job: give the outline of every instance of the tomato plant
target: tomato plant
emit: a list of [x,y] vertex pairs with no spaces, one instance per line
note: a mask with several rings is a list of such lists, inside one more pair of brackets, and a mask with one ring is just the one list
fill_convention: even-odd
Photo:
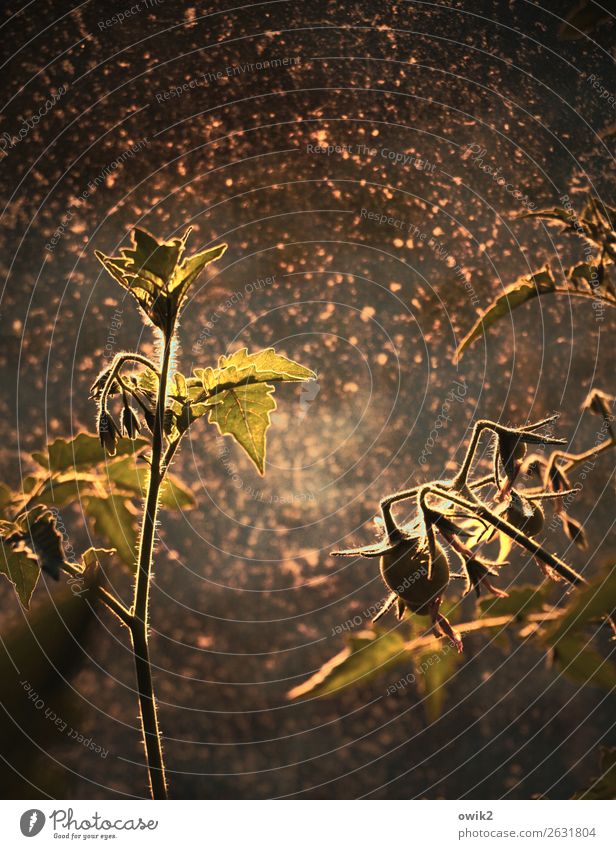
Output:
[[[135,229],[130,247],[122,248],[119,256],[96,255],[104,267],[135,301],[144,320],[153,330],[161,346],[158,363],[137,352],[122,352],[95,378],[90,394],[96,404],[97,435],[81,433],[71,440],[55,440],[45,453],[32,455],[39,468],[26,480],[23,493],[0,487],[0,544],[2,548],[0,570],[12,583],[23,606],[27,608],[42,569],[57,581],[64,573],[103,603],[123,624],[131,637],[142,726],[152,797],[166,798],[167,786],[148,643],[149,597],[158,511],[161,506],[180,507],[190,505],[193,495],[169,471],[184,434],[198,420],[205,417],[221,434],[233,437],[249,456],[261,475],[265,471],[266,435],[275,406],[275,383],[309,381],[314,372],[270,348],[250,354],[245,348],[219,358],[218,364],[195,369],[190,377],[172,369],[177,323],[192,285],[207,266],[222,257],[227,246],[223,243],[186,257],[189,228],[182,237],[160,242],[143,229]],[[115,546],[108,549],[89,548],[76,563],[66,557],[53,508],[80,497],[98,532]],[[133,604],[129,608],[103,584],[104,564],[118,555],[135,574]],[[145,495],[139,537],[134,531],[129,506],[133,498]]]

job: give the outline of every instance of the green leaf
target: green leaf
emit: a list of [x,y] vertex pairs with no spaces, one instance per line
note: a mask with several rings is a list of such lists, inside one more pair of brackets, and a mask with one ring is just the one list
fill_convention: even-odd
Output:
[[600,575],[586,586],[578,588],[570,597],[569,603],[558,620],[547,628],[547,639],[553,645],[565,637],[585,627],[590,620],[611,616],[616,608],[616,566],[607,573]]
[[266,433],[271,423],[271,414],[276,408],[276,402],[272,396],[274,387],[266,383],[259,383],[229,389],[217,394],[205,402],[209,410],[209,422],[215,424],[222,435],[231,435],[246,452],[254,463],[260,474],[264,473],[266,449]]
[[61,569],[65,561],[65,557],[63,549],[63,539],[57,528],[54,514],[42,505],[37,505],[28,511],[20,515],[17,522],[24,537],[23,542],[36,553],[40,568],[56,580],[59,579]]
[[240,371],[248,370],[257,375],[260,381],[303,381],[315,379],[316,375],[313,371],[290,359],[277,353],[272,347],[253,354],[248,354],[247,348],[243,348],[229,356],[221,356],[219,362],[219,369],[226,369],[234,368]]
[[610,691],[616,688],[616,667],[591,646],[587,644],[587,640],[582,636],[569,635],[559,640],[553,647],[553,659],[563,674],[577,684],[598,686]]
[[[82,473],[73,475],[46,478],[44,485],[38,492],[36,496],[37,503],[50,507],[60,507],[77,500],[87,495],[98,495],[100,487],[98,475]],[[41,483],[41,476],[36,480]]]
[[189,288],[207,265],[220,259],[227,249],[228,245],[225,242],[196,254],[186,259],[178,266],[175,269],[169,284],[169,290],[177,299],[179,304],[181,304]]
[[194,384],[192,380],[188,382],[189,395],[192,401],[204,401],[207,396],[212,396],[215,392],[236,386],[265,382],[292,382],[310,380],[316,377],[315,373],[294,361],[276,353],[272,348],[248,355],[246,347],[228,357],[220,356],[218,368],[195,369],[194,374],[202,386],[203,393],[194,395]]
[[187,399],[188,391],[186,378],[182,373],[176,372],[173,376],[171,389],[170,390],[170,394],[177,402],[183,402]]
[[453,675],[461,659],[454,646],[450,643],[446,643],[437,649],[422,652],[415,662],[415,674],[419,689],[423,699],[424,710],[429,721],[434,723],[441,714],[445,696],[445,684]]
[[570,268],[567,275],[568,279],[572,282],[576,289],[581,281],[585,283],[591,291],[594,291],[592,283],[597,281],[598,277],[598,266],[584,262],[582,262]]
[[[134,463],[132,458],[128,457],[109,464],[105,470],[108,480],[117,487],[139,495],[145,497],[149,479],[149,469],[144,467],[137,467]],[[163,506],[173,509],[189,509],[195,505],[195,499],[191,491],[174,475],[167,474],[165,481],[161,489],[160,502]]]
[[37,559],[34,554],[22,544],[12,545],[0,539],[0,573],[4,574],[13,585],[22,605],[25,609],[29,608],[30,599],[39,578],[40,570]]
[[575,221],[575,215],[572,210],[568,210],[560,207],[554,207],[533,211],[525,211],[514,217],[521,219],[532,218],[554,221],[569,226]]
[[222,256],[228,245],[222,244],[182,260],[186,242],[192,228],[188,228],[180,239],[174,238],[166,242],[160,242],[146,231],[137,228],[133,231],[131,247],[121,249],[121,257],[109,257],[97,250],[94,254],[111,276],[134,297],[147,319],[166,334],[171,332],[188,289],[206,265]]
[[345,687],[365,683],[391,667],[406,661],[410,663],[410,658],[405,649],[405,641],[399,632],[362,631],[350,637],[346,648],[325,664],[308,680],[289,691],[286,698],[295,699],[308,694],[315,697],[335,694]]
[[599,752],[600,776],[594,779],[588,788],[572,797],[575,799],[583,799],[606,800],[613,801],[616,797],[616,747],[600,747]]
[[505,289],[504,293],[497,297],[492,303],[479,317],[471,329],[466,335],[458,347],[454,356],[454,361],[458,362],[467,348],[478,338],[482,336],[493,324],[503,317],[510,314],[512,310],[543,294],[554,292],[556,287],[556,283],[547,265],[546,268],[534,274],[523,277]]
[[114,495],[106,498],[94,497],[87,497],[82,500],[86,514],[94,520],[94,527],[97,534],[109,542],[111,546],[117,550],[118,556],[131,570],[135,570],[136,557],[137,535],[135,527],[135,516],[129,509],[126,496]]
[[[48,446],[47,453],[37,452],[32,454],[33,459],[41,466],[52,473],[65,472],[72,470],[87,469],[98,464],[108,461],[97,435],[86,433],[79,433],[75,438],[68,440],[58,438]],[[147,445],[147,440],[140,438],[132,440],[127,438],[122,438],[117,441],[116,456],[128,455],[134,453]]]
[[157,239],[148,232],[139,228],[134,228],[132,236],[133,246],[129,248],[121,248],[121,253],[124,259],[129,260],[129,265],[135,273],[146,272],[159,280],[161,286],[170,279],[182,254],[186,240],[191,231],[190,227],[181,239],[175,238],[168,242],[159,243]]
[[288,358],[278,354],[271,348],[252,354],[244,348],[229,356],[220,356],[218,368],[195,369],[195,377],[187,380],[184,388],[190,400],[190,414],[186,422],[182,419],[181,428],[209,411],[209,421],[217,425],[221,433],[232,435],[246,451],[262,475],[264,468],[266,431],[270,424],[270,413],[277,408],[272,396],[274,389],[268,382],[292,382],[309,380],[317,377],[311,370]]
[[82,555],[82,561],[84,574],[92,573],[100,568],[104,574],[108,563],[117,555],[116,549],[109,549],[90,547]]
[[613,305],[615,296],[611,279],[607,270],[605,264],[590,264],[585,262],[581,262],[569,269],[567,277],[575,289],[579,291],[581,281],[587,288],[589,293],[597,295],[608,302]]
[[156,402],[158,393],[159,383],[158,374],[148,367],[143,370],[138,372],[136,376],[133,376],[133,384],[154,403]]
[[494,617],[510,615],[522,619],[529,615],[542,609],[547,591],[547,586],[534,587],[530,584],[510,589],[508,597],[502,598],[481,598],[478,602],[479,613],[482,617],[487,616]]

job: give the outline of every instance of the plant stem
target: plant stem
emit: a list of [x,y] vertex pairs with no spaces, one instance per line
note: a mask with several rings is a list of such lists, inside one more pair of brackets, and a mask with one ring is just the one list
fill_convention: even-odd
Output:
[[569,471],[588,460],[594,459],[600,454],[614,447],[616,440],[610,436],[600,444],[592,447],[584,452],[577,454],[556,451],[552,453],[549,461],[551,466],[559,458],[566,461],[561,468],[565,471]]
[[467,485],[467,482],[471,467],[477,448],[482,431],[487,428],[491,427],[491,422],[484,420],[480,420],[475,423],[469,444],[464,458],[460,467],[451,484],[451,489],[464,491]]
[[165,337],[160,370],[157,402],[155,411],[149,484],[143,518],[138,558],[138,569],[135,588],[131,634],[134,654],[142,728],[147,760],[152,798],[157,799],[167,799],[165,772],[148,648],[148,605],[155,529],[160,487],[162,482],[161,466],[163,447],[163,425],[172,340],[172,333]]
[[129,628],[132,628],[132,617],[130,613],[118,599],[104,588],[99,586],[97,589],[97,594],[99,598],[120,620],[123,624]]
[[446,491],[442,491],[428,483],[424,489],[435,496],[447,500],[464,508],[500,531],[506,534],[517,543],[549,566],[572,585],[586,585],[585,579],[560,559],[546,550],[539,544],[503,518],[494,514],[486,505],[481,502],[470,503],[456,495]]
[[165,772],[152,677],[147,638],[147,628],[141,623],[136,620],[131,628],[131,634],[136,672],[142,730],[146,753],[152,799],[167,799],[167,790]]

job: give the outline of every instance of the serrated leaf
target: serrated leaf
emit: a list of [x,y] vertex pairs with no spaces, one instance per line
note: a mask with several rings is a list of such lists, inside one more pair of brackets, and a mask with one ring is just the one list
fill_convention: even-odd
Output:
[[134,245],[130,248],[121,248],[121,254],[135,273],[145,271],[157,278],[161,286],[171,277],[184,248],[186,239],[190,232],[190,228],[181,239],[175,238],[168,242],[160,242],[148,232],[139,228],[134,228],[132,239]]
[[496,597],[480,598],[478,602],[479,615],[494,617],[511,615],[522,619],[530,614],[541,610],[544,604],[547,591],[546,586],[535,587],[530,585],[511,588],[508,596],[503,598]]
[[259,383],[230,389],[217,394],[205,402],[210,409],[208,422],[216,425],[222,435],[231,435],[243,448],[254,463],[260,474],[264,473],[266,449],[266,433],[271,423],[271,414],[276,408],[276,402],[273,397],[274,387],[266,383]]
[[119,559],[131,570],[135,570],[137,537],[135,525],[135,517],[129,509],[126,496],[114,495],[105,498],[93,497],[87,497],[83,499],[84,509],[87,515],[93,519],[95,532],[106,540],[117,551]]
[[602,656],[596,649],[589,645],[583,636],[568,635],[557,641],[553,648],[553,657],[554,661],[563,674],[577,684],[598,686],[610,691],[616,689],[616,669],[610,660]]
[[458,362],[466,350],[475,340],[483,335],[497,321],[510,313],[514,309],[541,295],[555,291],[556,283],[548,267],[532,275],[523,277],[505,289],[479,317],[469,332],[465,336],[455,352],[454,361]]
[[342,689],[350,685],[359,685],[365,683],[391,667],[407,660],[410,665],[410,658],[405,650],[405,641],[399,632],[362,631],[350,637],[346,648],[322,666],[320,670],[304,683],[292,689],[287,695],[287,699],[294,699],[307,695],[316,697],[336,694]]
[[219,245],[182,260],[187,239],[192,229],[188,228],[182,237],[160,242],[146,231],[137,228],[133,231],[131,247],[121,249],[121,257],[112,257],[95,250],[95,256],[120,285],[133,295],[146,318],[166,334],[171,333],[188,289],[207,264],[221,257],[228,245]]
[[[105,470],[105,474],[115,487],[132,492],[145,498],[149,479],[149,469],[135,466],[132,458],[129,457],[109,464]],[[191,492],[175,475],[167,474],[160,493],[160,504],[170,509],[188,509],[194,506],[196,500]]]
[[234,368],[240,371],[248,370],[249,373],[256,373],[260,381],[303,381],[315,379],[316,375],[313,371],[290,359],[277,353],[273,347],[249,355],[247,349],[243,348],[229,356],[221,356],[219,360],[219,370]]
[[4,574],[12,584],[21,603],[25,609],[29,608],[30,599],[38,581],[40,570],[37,559],[33,553],[22,544],[12,545],[0,539],[0,573]]
[[[41,466],[52,473],[67,472],[74,469],[79,470],[87,469],[108,460],[97,435],[82,432],[72,439],[67,440],[59,438],[49,445],[46,453],[36,451],[32,455],[33,459]],[[126,438],[120,438],[117,443],[116,450],[116,456],[133,454],[148,444],[147,440],[140,438],[133,440]]]
[[[58,477],[50,477],[46,479],[43,487],[37,492],[36,499],[37,503],[50,507],[61,507],[71,502],[79,500],[82,496],[103,494],[98,476],[93,474],[78,473],[73,475],[62,475]],[[41,483],[41,476],[34,480]]]
[[135,375],[134,377],[134,383],[137,388],[155,402],[158,393],[159,381],[158,375],[153,370],[146,368]]
[[227,249],[228,246],[225,242],[218,245],[198,253],[186,259],[179,265],[175,268],[169,284],[169,292],[173,294],[177,299],[178,304],[181,304],[189,288],[207,265],[220,259]]

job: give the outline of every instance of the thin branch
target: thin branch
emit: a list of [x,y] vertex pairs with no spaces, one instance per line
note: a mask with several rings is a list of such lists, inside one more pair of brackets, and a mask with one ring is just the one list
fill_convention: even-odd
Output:
[[127,628],[131,629],[133,626],[133,617],[130,611],[114,596],[104,588],[100,586],[96,588],[96,593],[99,598],[121,621]]
[[431,485],[427,485],[427,489],[434,495],[442,499],[447,499],[461,506],[509,536],[513,540],[556,571],[560,576],[574,585],[587,585],[585,579],[560,559],[547,551],[538,543],[503,518],[494,514],[483,502],[470,503],[458,495],[454,495],[446,491],[442,491]]
[[548,292],[542,293],[543,294],[562,294],[583,299],[590,300],[594,302],[600,301],[609,307],[616,308],[616,299],[612,297],[611,298],[607,298],[604,293],[595,294],[565,287],[566,288],[556,288]]
[[[98,599],[104,603],[128,628],[132,628],[133,618],[129,610],[124,606],[120,600],[102,586],[99,585],[92,588]],[[78,564],[66,561],[62,565],[62,569],[70,575],[82,579],[85,577],[85,571],[83,567]]]
[[456,490],[463,491],[467,486],[467,482],[482,431],[492,427],[492,423],[486,420],[480,420],[475,423],[472,434],[466,453],[459,470],[452,482],[451,487]]

